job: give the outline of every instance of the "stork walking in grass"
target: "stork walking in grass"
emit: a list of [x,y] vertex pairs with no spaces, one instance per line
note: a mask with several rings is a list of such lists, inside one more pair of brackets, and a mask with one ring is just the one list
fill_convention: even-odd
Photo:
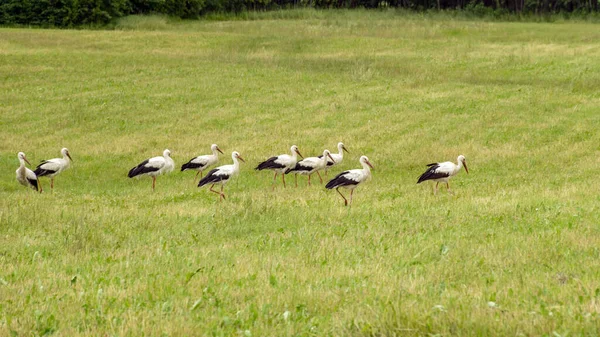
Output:
[[[221,166],[209,171],[207,175],[199,181],[198,188],[211,183],[210,191],[219,194],[219,200],[221,201],[226,198],[223,190],[226,183],[233,177],[239,173],[239,161],[245,162],[238,152],[234,151],[232,155],[233,164]],[[213,189],[215,184],[220,184],[221,188],[220,192]]]
[[152,190],[155,190],[156,177],[160,175],[170,173],[174,169],[175,165],[174,161],[171,157],[171,151],[166,148],[163,152],[163,156],[159,156],[148,159],[144,161],[129,171],[128,176],[130,178],[141,176],[149,176],[153,178],[152,186]]
[[[332,153],[331,154],[332,160],[328,158],[327,162],[327,166],[324,168],[325,174],[326,176],[327,174],[329,169],[340,164],[343,160],[343,153],[344,151],[348,153],[349,153],[345,146],[342,142],[339,142],[337,146],[338,150],[338,154]],[[318,157],[321,159],[322,155]]]
[[38,179],[38,182],[40,190],[42,189],[41,184],[39,181],[39,177],[49,177],[51,180],[51,192],[53,189],[54,177],[61,173],[63,171],[69,168],[72,161],[69,150],[66,147],[61,149],[62,158],[55,158],[47,160],[42,161],[35,169],[34,173]]
[[278,156],[274,156],[260,163],[254,170],[273,170],[275,173],[273,180],[274,184],[278,173],[281,174],[282,180],[285,189],[286,186],[285,179],[285,172],[295,166],[297,162],[297,156],[303,158],[297,146],[293,144],[290,149],[292,155],[284,154]]
[[434,194],[437,194],[438,190],[438,186],[440,182],[446,183],[448,192],[452,193],[449,186],[449,179],[456,175],[464,165],[464,168],[468,175],[468,170],[465,156],[459,155],[457,159],[457,165],[450,161],[439,163],[433,163],[426,165],[429,167],[419,178],[417,184],[427,180],[432,180],[436,182],[434,190]]
[[198,171],[194,179],[194,184],[199,174],[202,179],[202,172],[207,168],[217,163],[218,161],[218,152],[223,153],[221,149],[216,144],[212,144],[211,147],[212,155],[203,155],[195,157],[186,163],[181,166],[181,172],[189,169]]
[[20,167],[16,171],[16,179],[21,185],[29,187],[37,191],[39,190],[41,194],[41,192],[38,188],[38,179],[35,173],[31,170],[26,167],[24,163],[31,165],[27,159],[25,153],[19,151],[18,158],[20,162]]
[[[330,150],[324,150],[323,155],[319,157],[309,157],[304,159],[300,161],[292,168],[287,170],[285,174],[293,173],[297,174],[308,175],[308,185],[311,186],[311,175],[316,172],[322,184],[323,181],[319,171],[324,169],[327,165],[328,158],[335,162],[331,155]],[[297,185],[297,179],[296,181],[296,187]]]
[[[371,177],[371,170],[373,167],[369,159],[365,156],[361,156],[359,160],[362,166],[362,169],[356,169],[345,171],[339,174],[334,178],[327,183],[325,187],[328,189],[332,189],[335,188],[336,190],[343,199],[346,206],[352,203],[352,198],[354,189],[360,184],[367,180]],[[340,191],[339,188],[350,189],[350,203],[346,198]]]

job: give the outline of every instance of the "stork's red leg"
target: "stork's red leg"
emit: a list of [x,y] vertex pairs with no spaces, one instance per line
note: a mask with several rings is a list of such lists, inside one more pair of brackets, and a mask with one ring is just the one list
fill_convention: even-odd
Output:
[[308,177],[308,185],[311,186],[311,174],[309,174]]
[[337,188],[336,189],[336,190],[340,196],[344,199],[345,203],[345,206],[349,205],[348,204],[348,202],[344,195],[339,191],[339,187]]
[[297,180],[297,176],[299,175],[295,174],[295,187],[298,187]]
[[195,183],[198,176],[202,171],[198,171],[196,175],[195,174],[194,183]]
[[223,191],[224,190],[224,186],[222,183],[221,188],[221,195],[224,201],[226,199],[225,195]]
[[53,184],[54,178],[51,178],[51,191],[53,191]]
[[434,189],[434,195],[437,195],[439,182],[437,182]]
[[285,189],[286,186],[285,177],[285,174],[282,173],[281,175],[283,184]]
[[151,177],[153,178],[152,188],[153,192],[155,190],[155,186],[156,178],[155,176]]
[[39,179],[37,179],[39,188],[39,191],[41,194],[43,190],[41,182]]
[[350,196],[350,206],[352,204],[353,190],[354,189],[351,189]]
[[209,190],[214,193],[219,194],[220,196],[219,200],[221,201],[222,193],[223,192],[220,192],[213,190],[213,188],[215,184],[212,184]]
[[274,177],[272,185],[272,189],[273,191],[275,190],[276,182],[277,174],[278,174],[276,170],[274,176]]
[[318,176],[319,176],[320,182],[322,185],[323,181],[322,178],[319,172],[320,171],[317,171]]

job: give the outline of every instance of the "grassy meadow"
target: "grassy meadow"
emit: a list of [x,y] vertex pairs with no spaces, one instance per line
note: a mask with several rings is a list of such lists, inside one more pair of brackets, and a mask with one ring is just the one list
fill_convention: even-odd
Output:
[[[583,22],[519,23],[472,21],[385,12],[329,11],[269,14],[250,20],[175,22],[159,17],[122,19],[113,30],[0,29],[0,336],[600,336],[600,182],[596,177],[600,164],[600,26]],[[301,176],[299,188],[272,188],[272,173],[253,171],[258,162],[297,144],[304,156],[319,155],[325,147],[333,151],[342,140],[351,152],[330,176],[344,169],[359,168],[358,157],[366,154],[375,166],[372,180],[356,190],[352,207],[344,207],[340,196],[316,183],[309,187]],[[178,167],[195,155],[208,153],[212,142],[224,149],[220,164],[229,164],[234,149],[246,159],[239,176],[225,187],[228,199],[220,204],[217,195],[193,185],[193,172],[179,172]],[[61,147],[68,147],[74,160],[72,167],[56,178],[53,195],[45,178],[41,195],[16,183],[17,151],[24,151],[32,164],[59,156]],[[454,160],[460,153],[466,156],[470,174],[463,171],[450,182],[455,194],[432,194],[432,184],[414,184],[428,162]],[[128,170],[146,158],[159,155],[170,148],[178,170],[157,179],[156,193],[151,193],[151,179],[127,179]]]

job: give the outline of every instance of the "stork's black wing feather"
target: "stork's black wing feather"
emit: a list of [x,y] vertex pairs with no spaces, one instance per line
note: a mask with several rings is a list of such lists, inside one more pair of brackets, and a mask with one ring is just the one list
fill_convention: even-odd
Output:
[[56,170],[52,170],[44,169],[41,166],[49,162],[46,160],[44,160],[37,166],[33,172],[36,176],[41,177],[56,173]]
[[352,185],[356,185],[357,181],[350,179],[348,179],[345,175],[350,171],[344,171],[336,176],[327,183],[325,187],[328,189],[332,189],[338,187]]
[[35,168],[37,169],[33,172],[37,175],[36,176],[40,177],[45,176],[56,173],[56,171],[50,170],[46,170],[39,168]]
[[33,179],[27,178],[28,182],[34,187],[36,191],[39,191],[38,182],[38,180],[37,179]]
[[147,159],[129,171],[128,175],[129,179],[139,175],[157,171],[160,169],[157,167],[149,167],[145,165],[150,161]]
[[310,171],[314,169],[313,167],[302,165],[301,161],[300,163],[299,161],[293,168],[289,169],[284,173],[287,174],[294,171]]
[[438,163],[434,163],[429,165],[428,164],[429,168],[419,177],[417,184],[418,184],[424,181],[429,180],[444,178],[449,176],[449,174],[448,173],[440,172],[436,172],[439,167]]
[[255,169],[255,170],[274,169],[281,169],[286,167],[286,166],[280,163],[275,162],[279,158],[277,157],[272,157],[260,163]]
[[205,166],[205,164],[199,163],[193,163],[192,161],[197,158],[192,158],[190,161],[182,165],[181,170],[182,171],[184,171],[188,169],[196,169],[201,168]]
[[216,168],[208,172],[208,174],[203,178],[199,181],[198,186],[199,187],[203,186],[207,184],[216,183],[220,182],[220,181],[229,179],[229,175],[220,175],[214,174],[219,170]]
[[40,177],[56,173],[58,171],[54,170],[43,169],[41,166],[47,163],[49,163],[49,161],[45,160],[39,163],[34,172],[38,178],[39,177]]

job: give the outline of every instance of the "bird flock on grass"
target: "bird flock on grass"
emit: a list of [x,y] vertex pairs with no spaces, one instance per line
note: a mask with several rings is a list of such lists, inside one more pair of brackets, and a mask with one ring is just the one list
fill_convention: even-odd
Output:
[[[344,160],[344,152],[350,153],[342,142],[337,145],[338,153],[332,153],[328,150],[324,150],[321,156],[304,158],[295,144],[291,146],[290,153],[271,157],[259,163],[256,167],[256,171],[269,170],[274,171],[273,190],[277,181],[277,174],[281,175],[282,185],[286,188],[285,175],[294,174],[296,188],[298,174],[307,176],[308,185],[311,186],[311,176],[316,173],[322,185],[321,170],[325,173],[339,165]],[[233,164],[220,166],[212,169],[203,175],[204,171],[218,163],[219,159],[219,154],[224,152],[214,143],[211,147],[212,154],[194,157],[181,166],[181,171],[192,170],[197,171],[193,183],[201,175],[197,187],[209,185],[209,191],[218,194],[220,201],[227,199],[224,190],[225,184],[238,174],[240,169],[240,161],[245,162],[239,152],[233,151],[231,155]],[[73,160],[68,149],[64,147],[61,151],[62,158],[56,158],[42,161],[33,171],[26,167],[26,163],[31,165],[24,152],[17,153],[20,165],[16,172],[16,178],[19,183],[41,193],[43,190],[40,181],[40,177],[50,178],[52,192],[54,187],[54,178],[69,167]],[[362,168],[343,171],[327,182],[325,188],[330,190],[334,188],[344,201],[345,206],[351,205],[354,189],[371,177],[371,169],[374,168],[368,157],[363,155],[359,159]],[[438,186],[440,182],[445,183],[448,193],[452,193],[449,184],[449,179],[456,175],[463,167],[468,174],[465,156],[459,154],[456,164],[451,161],[427,164],[427,169],[418,179],[417,184],[429,180],[435,181],[434,194],[438,193]],[[147,176],[152,178],[152,192],[156,188],[156,177],[173,171],[175,167],[170,150],[165,149],[162,156],[153,157],[145,160],[130,170],[128,174],[129,178]],[[340,188],[350,190],[349,199],[341,192]],[[220,190],[213,189],[216,185],[220,185]]]
[[34,171],[32,171],[24,166],[26,162],[31,165],[27,159],[25,153],[21,152],[18,153],[18,158],[20,162],[20,166],[16,171],[16,178],[19,183],[25,186],[27,186],[41,193],[43,190],[42,186],[39,180],[40,177],[47,177],[51,179],[51,190],[53,190],[54,184],[54,177],[58,175],[69,167],[72,160],[68,149],[66,148],[61,149],[62,158],[55,158],[41,161]]

